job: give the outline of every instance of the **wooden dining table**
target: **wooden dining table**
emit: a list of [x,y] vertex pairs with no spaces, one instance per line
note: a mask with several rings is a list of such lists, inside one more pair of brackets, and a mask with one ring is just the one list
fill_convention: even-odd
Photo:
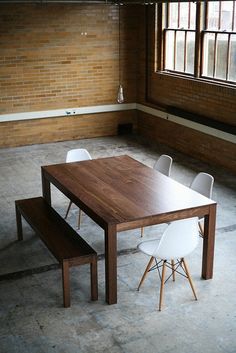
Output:
[[159,224],[192,217],[204,217],[204,230],[202,260],[202,278],[209,279],[213,277],[213,268],[216,214],[216,202],[201,195],[193,190],[149,167],[127,155],[94,159],[86,161],[42,166],[42,193],[47,202],[51,205],[51,183],[57,188],[90,217],[104,230],[105,252],[105,267],[106,301],[110,304],[117,304],[117,232]]

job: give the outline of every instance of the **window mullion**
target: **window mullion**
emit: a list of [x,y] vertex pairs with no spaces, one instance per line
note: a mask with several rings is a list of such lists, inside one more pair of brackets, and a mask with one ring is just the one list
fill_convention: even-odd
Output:
[[221,24],[222,12],[222,8],[221,1],[219,1],[219,11],[218,26],[218,30],[222,29],[221,28]]
[[203,24],[204,30],[208,29],[208,18],[209,12],[208,3],[206,3],[206,5],[204,7],[204,14],[200,14],[204,16],[204,26]]
[[233,5],[232,18],[232,31],[234,31],[235,27],[235,10],[236,12],[235,5],[235,1],[233,1]]
[[170,24],[169,23],[169,18],[170,14],[169,7],[165,5],[165,16],[166,20],[165,27],[169,28]]
[[201,60],[202,55],[201,54],[202,40],[202,36],[201,32],[202,28],[202,11],[203,11],[201,2],[198,2],[196,6],[196,23],[195,42],[195,51],[194,70],[194,76],[198,78],[200,77],[201,71],[201,66],[202,58]]
[[163,29],[163,8],[162,4],[158,4],[157,11],[157,26],[158,30],[157,33],[157,43],[158,41],[157,50],[157,70],[162,70],[164,66],[165,45],[165,32]]
[[178,3],[178,14],[177,27],[180,28],[180,3]]

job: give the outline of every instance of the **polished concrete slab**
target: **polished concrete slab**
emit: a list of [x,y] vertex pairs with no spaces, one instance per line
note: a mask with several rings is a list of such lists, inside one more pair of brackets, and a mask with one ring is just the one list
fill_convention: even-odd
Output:
[[[236,251],[236,178],[225,170],[202,163],[162,145],[152,145],[147,141],[135,136],[113,137],[90,139],[4,149],[0,150],[0,203],[1,207],[0,236],[0,353],[25,352],[33,353],[47,352],[90,353],[94,352],[167,353],[173,352],[236,353],[236,286],[235,277],[236,267],[234,259]],[[188,261],[199,299],[195,302],[186,279],[178,277],[175,283],[168,281],[165,287],[163,311],[159,312],[157,308],[160,282],[156,273],[150,273],[140,291],[135,291],[148,259],[137,251],[137,245],[140,241],[140,229],[118,233],[118,304],[110,306],[105,303],[104,258],[103,230],[84,214],[80,233],[98,252],[99,301],[90,302],[89,269],[87,265],[71,269],[71,307],[65,310],[62,306],[61,273],[54,258],[37,237],[28,225],[24,222],[24,242],[16,242],[16,233],[14,200],[41,195],[41,180],[40,169],[41,165],[64,162],[66,153],[70,148],[88,148],[93,158],[127,154],[151,167],[161,153],[170,154],[174,160],[171,177],[187,186],[199,170],[211,173],[215,178],[213,198],[217,203],[217,219],[214,278],[207,281],[200,279],[201,264],[202,240],[194,253],[188,257]],[[53,187],[53,206],[64,216],[69,200]],[[145,228],[145,239],[160,237],[166,225],[160,225]],[[76,229],[78,210],[74,205],[67,221]]]

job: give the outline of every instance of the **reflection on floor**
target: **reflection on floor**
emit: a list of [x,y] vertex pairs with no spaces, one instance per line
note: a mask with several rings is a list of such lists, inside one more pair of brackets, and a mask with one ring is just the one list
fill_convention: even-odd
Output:
[[[235,208],[236,204],[236,181],[234,176],[226,171],[195,160],[162,145],[152,146],[145,141],[134,136],[89,139],[5,149],[0,151],[0,190],[1,194],[0,247],[0,353],[24,352],[35,353],[43,352],[88,353],[103,352],[168,353],[173,352],[190,353],[236,353],[236,295],[235,271],[236,233]],[[211,173],[215,178],[213,198],[217,203],[217,223],[214,274],[213,280],[205,281],[200,278],[202,243],[190,257],[188,261],[199,299],[196,303],[193,299],[191,291],[186,280],[179,276],[175,283],[168,281],[165,288],[163,312],[157,310],[159,287],[158,275],[153,272],[149,274],[140,292],[135,291],[148,258],[137,251],[137,245],[140,240],[140,229],[118,233],[118,304],[110,306],[104,302],[104,246],[102,229],[84,214],[80,233],[98,252],[99,298],[98,302],[90,302],[89,269],[87,265],[71,269],[71,308],[65,310],[62,306],[61,273],[55,260],[28,225],[24,222],[25,241],[16,242],[16,233],[14,200],[41,195],[41,181],[40,166],[44,165],[65,162],[66,151],[73,148],[87,148],[93,158],[127,154],[152,167],[159,155],[165,153],[173,156],[172,178],[186,185],[190,184],[194,176],[200,171]],[[53,205],[63,217],[68,204],[68,199],[53,187]],[[145,239],[160,236],[166,225],[160,225],[145,228]],[[77,206],[72,206],[68,220],[72,226],[76,227],[78,211]]]

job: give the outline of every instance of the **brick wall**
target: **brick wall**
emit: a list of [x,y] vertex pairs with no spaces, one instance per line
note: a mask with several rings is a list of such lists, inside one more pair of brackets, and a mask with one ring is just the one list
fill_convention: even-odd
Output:
[[233,125],[236,125],[236,89],[214,85],[208,83],[196,82],[196,80],[188,80],[169,76],[159,75],[158,73],[150,75],[149,100],[164,107],[169,106],[173,106],[183,110],[219,121]]
[[[0,4],[0,114],[72,108],[77,107],[115,104],[119,80],[119,32],[118,7],[114,5],[88,4]],[[75,130],[69,133],[71,125],[68,118],[61,118],[41,119],[37,121],[27,121],[0,123],[0,146],[9,146],[67,139],[115,134],[117,130],[117,124],[121,118],[121,113],[97,115],[99,123],[95,122],[96,115],[87,117],[87,121],[93,122],[91,126],[87,125],[81,134],[81,125],[84,121],[84,116],[74,119],[74,129],[79,128],[79,132]],[[137,54],[137,34],[136,7],[121,7],[121,75],[125,96],[125,103],[136,102]],[[130,112],[122,112],[122,122],[130,122]],[[61,134],[56,133],[54,128],[61,130]]]
[[[140,45],[138,73],[139,79],[138,102],[164,111],[169,106],[173,106],[183,110],[197,114],[225,123],[236,125],[236,92],[235,88],[225,87],[193,80],[189,80],[168,75],[163,75],[155,73],[155,49],[154,16],[153,7],[149,7],[148,11],[144,9],[140,16],[139,21],[140,25],[139,40]],[[230,170],[236,174],[236,144],[231,143],[223,140],[160,118],[140,112],[138,114],[138,132],[152,142],[160,142],[189,155],[209,163],[220,165]],[[148,42],[144,41],[148,36]]]
[[236,174],[236,144],[212,136],[186,127],[152,115],[140,112],[138,114],[138,130],[141,135],[145,137],[155,145],[155,142],[162,143],[190,156],[213,165],[218,165],[229,170],[235,174]]
[[86,138],[90,138],[102,136],[109,136],[117,134],[117,128],[119,124],[132,123],[135,131],[136,127],[136,113],[134,109],[130,111],[122,112],[115,112],[83,115],[77,116],[76,115],[56,118],[49,118],[8,122],[2,122],[0,127],[0,141],[1,147],[10,147],[24,145],[29,145],[39,143],[44,143],[56,141],[60,141]]
[[[116,103],[116,98],[119,78],[118,21],[118,6],[103,5],[61,4],[28,5],[16,4],[12,5],[0,4],[0,31],[1,35],[0,68],[0,114],[16,112],[33,111]],[[129,7],[122,7],[121,13],[122,37],[122,66],[129,69],[122,75],[125,79],[124,85],[126,102],[136,102],[136,60],[137,42],[135,12]]]

